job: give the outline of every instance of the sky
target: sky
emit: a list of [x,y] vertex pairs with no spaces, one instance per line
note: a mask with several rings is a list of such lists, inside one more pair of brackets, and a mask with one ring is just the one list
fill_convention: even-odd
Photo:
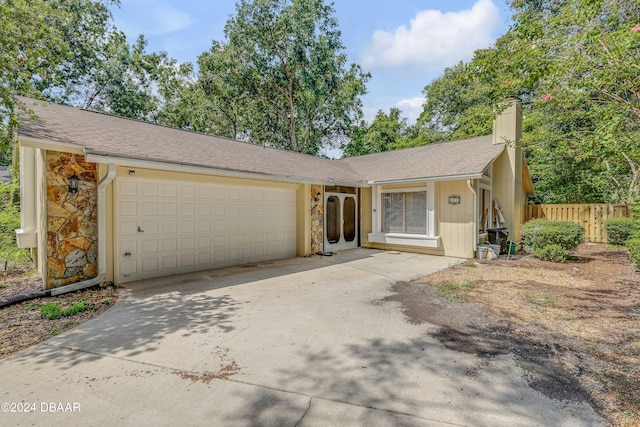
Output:
[[[411,124],[422,110],[423,88],[435,78],[441,75],[445,68],[470,59],[476,49],[488,47],[508,30],[510,13],[503,0],[334,0],[333,4],[342,34],[342,39],[349,62],[359,63],[372,76],[367,85],[368,92],[363,98],[365,120],[371,122],[378,110],[388,111],[392,107],[398,107]],[[198,55],[210,49],[212,40],[224,41],[224,24],[235,11],[235,0],[121,0],[120,7],[112,7],[115,25],[126,33],[131,44],[142,32],[149,42],[148,51],[166,51],[170,57],[182,62],[196,62]]]

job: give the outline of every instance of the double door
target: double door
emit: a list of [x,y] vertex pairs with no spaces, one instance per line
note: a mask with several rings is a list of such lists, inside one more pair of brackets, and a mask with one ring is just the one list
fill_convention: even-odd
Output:
[[357,205],[357,199],[356,194],[325,192],[325,228],[324,243],[325,251],[333,251],[358,248]]

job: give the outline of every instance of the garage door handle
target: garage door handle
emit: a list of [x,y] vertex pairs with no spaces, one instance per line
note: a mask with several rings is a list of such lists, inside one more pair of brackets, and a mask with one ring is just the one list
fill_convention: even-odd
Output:
[[144,232],[144,229],[143,231],[139,225],[137,228],[138,233],[139,232]]

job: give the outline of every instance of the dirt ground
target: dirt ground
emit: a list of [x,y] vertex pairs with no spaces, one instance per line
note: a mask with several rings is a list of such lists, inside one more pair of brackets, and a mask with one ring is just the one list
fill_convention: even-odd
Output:
[[[20,350],[45,340],[62,332],[71,329],[92,318],[99,316],[116,302],[118,297],[117,290],[97,287],[78,291],[55,297],[41,298],[23,302],[6,307],[0,309],[0,360]],[[25,294],[42,291],[42,281],[32,274],[26,274],[21,268],[6,272],[0,272],[0,299],[20,294]],[[46,319],[41,316],[40,306],[49,303],[55,303],[63,310],[84,300],[85,310],[76,314],[61,317],[57,319]]]
[[561,264],[546,262],[524,255],[489,261],[465,263],[412,283],[396,283],[394,293],[385,300],[400,302],[408,321],[415,323],[427,322],[441,327],[434,335],[443,345],[458,351],[474,353],[486,359],[499,354],[512,353],[525,373],[531,387],[553,398],[570,401],[587,401],[614,426],[640,425],[640,275],[628,259],[626,250],[606,247],[600,244],[582,244],[567,263]]

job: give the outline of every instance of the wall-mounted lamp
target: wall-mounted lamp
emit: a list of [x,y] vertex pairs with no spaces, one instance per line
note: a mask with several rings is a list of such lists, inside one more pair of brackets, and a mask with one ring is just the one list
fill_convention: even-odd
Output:
[[130,176],[135,176],[135,172],[136,174],[135,170],[129,170],[128,173]]
[[458,195],[451,195],[453,196],[449,196],[449,204],[455,205],[460,204],[461,200],[461,197]]
[[321,192],[317,192],[317,193],[314,197],[314,201],[317,202],[319,201],[321,196]]
[[74,173],[72,176],[68,178],[68,181],[69,193],[77,193],[79,188],[80,178]]

